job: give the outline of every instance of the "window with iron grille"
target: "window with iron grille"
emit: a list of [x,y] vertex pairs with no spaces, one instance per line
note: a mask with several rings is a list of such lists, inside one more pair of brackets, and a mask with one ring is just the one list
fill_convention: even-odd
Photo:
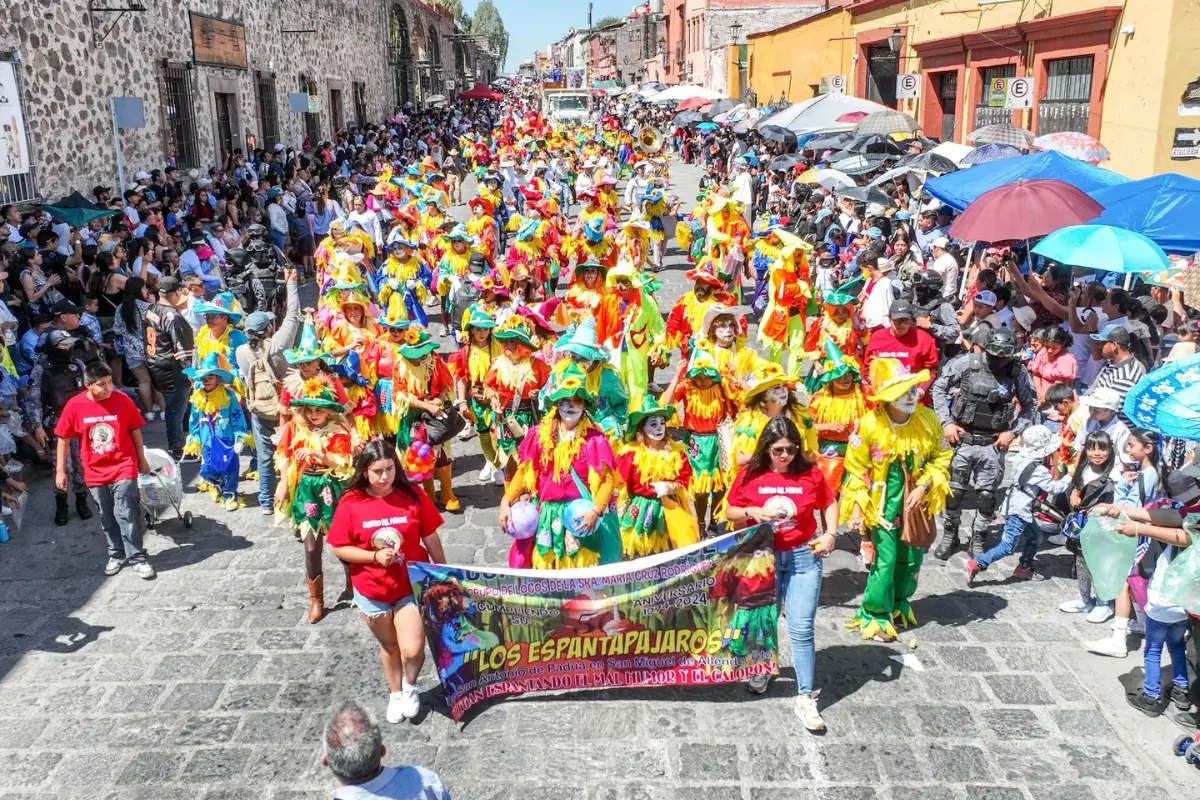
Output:
[[353,82],[353,99],[356,121],[360,128],[368,122],[365,92],[365,84],[361,82]]
[[166,62],[162,66],[161,83],[162,123],[168,160],[172,160],[177,167],[187,169],[200,167],[197,132],[193,102],[192,72],[181,64]]
[[974,123],[976,129],[991,124],[1011,123],[1014,111],[1001,107],[988,106],[989,89],[991,82],[998,78],[1010,78],[1016,76],[1016,64],[1007,64],[984,68],[980,72],[980,92],[978,104],[976,105]]
[[[18,203],[41,199],[40,190],[37,181],[38,166],[32,135],[26,126],[24,140],[16,141],[16,148],[24,151],[24,160],[29,166],[28,171],[4,176],[0,176],[0,203]],[[20,105],[22,119],[28,119],[26,113],[20,63],[13,62],[12,66],[16,87],[17,101]],[[10,126],[10,121],[4,120],[0,135],[19,136],[19,130],[7,130]],[[0,60],[12,61],[14,55],[10,52],[1,52]]]
[[1090,117],[1090,102],[1092,87],[1094,56],[1088,55],[1047,61],[1047,76],[1044,97],[1040,99],[1038,106],[1037,133],[1041,135],[1064,131],[1087,133]]
[[896,86],[899,63],[898,54],[892,51],[888,44],[876,46],[869,46],[867,53],[867,98],[892,108],[897,108]]
[[[315,147],[317,142],[321,140],[320,116],[319,112],[304,113],[306,134],[306,138],[310,140],[310,144]],[[311,96],[317,96],[317,93],[315,81],[302,75],[300,77],[300,90],[305,93]]]
[[269,151],[280,141],[279,136],[278,113],[275,80],[273,74],[258,72],[256,76],[256,87],[261,139],[261,147]]
[[335,89],[331,88],[329,91],[329,112],[332,126],[335,131],[341,130],[344,126],[343,101],[342,99],[343,93],[341,89]]

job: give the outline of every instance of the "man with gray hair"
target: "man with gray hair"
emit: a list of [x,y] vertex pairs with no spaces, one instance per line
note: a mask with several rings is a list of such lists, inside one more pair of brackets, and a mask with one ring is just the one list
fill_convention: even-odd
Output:
[[338,800],[450,800],[450,796],[438,775],[422,767],[382,767],[382,759],[386,752],[379,727],[366,709],[356,701],[345,701],[336,710],[324,733],[322,764],[332,771],[339,784],[333,796]]

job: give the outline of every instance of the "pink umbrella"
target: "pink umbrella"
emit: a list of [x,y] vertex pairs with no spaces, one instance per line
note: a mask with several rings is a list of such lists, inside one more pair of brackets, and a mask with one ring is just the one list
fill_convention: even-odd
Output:
[[704,107],[711,105],[713,101],[700,96],[695,96],[683,100],[676,108],[677,111],[699,110]]
[[955,221],[950,228],[950,235],[963,241],[996,242],[1020,240],[1040,237],[1064,227],[1083,224],[1095,218],[1103,212],[1103,207],[1077,188],[1063,181],[1051,179],[1020,180],[982,193]]
[[863,111],[858,111],[854,112],[849,112],[836,118],[836,122],[847,124],[855,124],[861,121],[867,117],[870,113]]

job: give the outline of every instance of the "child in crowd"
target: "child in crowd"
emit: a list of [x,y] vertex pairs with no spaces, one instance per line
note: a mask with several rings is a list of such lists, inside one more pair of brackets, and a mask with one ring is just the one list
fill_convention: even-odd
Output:
[[103,344],[102,329],[98,318],[99,304],[99,296],[92,294],[88,294],[83,296],[83,305],[84,313],[80,319],[80,328],[85,329],[98,344]]
[[1067,520],[1066,529],[1071,535],[1063,537],[1068,549],[1075,557],[1075,581],[1080,596],[1061,604],[1057,609],[1065,614],[1088,614],[1088,621],[1103,622],[1112,617],[1112,608],[1106,603],[1099,601],[1092,590],[1092,576],[1079,545],[1079,532],[1087,521],[1087,514],[1099,504],[1112,502],[1114,484],[1121,479],[1121,463],[1111,439],[1105,431],[1091,431],[1082,441],[1083,456],[1075,466],[1075,473],[1071,476],[1070,491],[1071,517]]
[[229,387],[233,382],[233,374],[227,361],[219,353],[208,353],[197,366],[183,371],[197,385],[190,398],[192,407],[190,431],[185,446],[185,455],[200,456],[201,466],[196,486],[199,490],[208,492],[217,503],[230,512],[238,509],[239,458],[247,433],[246,419],[236,395]]
[[1029,366],[1030,371],[1038,397],[1039,403],[1047,402],[1047,393],[1050,387],[1061,384],[1070,385],[1075,381],[1078,371],[1076,359],[1069,350],[1072,340],[1071,334],[1058,326],[1050,326],[1035,332],[1035,336],[1040,335],[1043,344],[1036,352]]
[[1064,491],[1071,481],[1070,475],[1054,479],[1047,465],[1048,459],[1059,449],[1060,438],[1041,425],[1033,425],[1025,430],[1022,437],[1022,448],[1013,462],[1014,479],[1006,497],[1004,514],[1006,518],[1001,540],[995,547],[966,562],[966,584],[970,588],[975,577],[1001,558],[1011,554],[1022,537],[1025,541],[1018,565],[1012,574],[1017,578],[1032,577],[1033,562],[1038,550],[1041,534],[1034,518],[1035,506],[1039,498]]

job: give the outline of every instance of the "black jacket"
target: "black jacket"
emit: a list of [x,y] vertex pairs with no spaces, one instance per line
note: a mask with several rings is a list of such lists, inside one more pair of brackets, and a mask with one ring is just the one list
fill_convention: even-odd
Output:
[[[194,334],[188,321],[167,303],[155,303],[146,309],[145,323],[143,332],[145,351],[145,362],[150,373],[154,387],[161,392],[172,392],[189,383],[183,373],[183,368],[192,361],[191,352],[194,348]],[[184,358],[177,357],[181,354],[187,354]]]

